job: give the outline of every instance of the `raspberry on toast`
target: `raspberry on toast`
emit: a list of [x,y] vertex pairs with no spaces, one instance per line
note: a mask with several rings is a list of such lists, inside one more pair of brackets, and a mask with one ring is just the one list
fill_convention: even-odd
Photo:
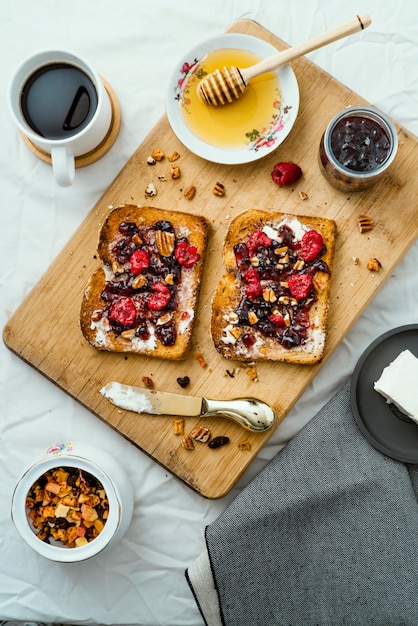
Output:
[[212,302],[211,333],[215,347],[225,358],[247,361],[283,361],[291,363],[310,364],[319,362],[322,358],[325,344],[327,317],[329,305],[331,274],[335,246],[336,226],[333,220],[317,217],[296,216],[251,209],[240,214],[232,221],[224,242],[223,253],[226,272],[219,283]]
[[190,345],[204,263],[209,227],[206,218],[197,215],[145,206],[123,205],[112,210],[102,226],[99,237],[98,251],[102,264],[91,277],[84,291],[80,313],[80,324],[83,335],[90,344],[100,350],[134,353],[166,359],[181,359],[186,357]]

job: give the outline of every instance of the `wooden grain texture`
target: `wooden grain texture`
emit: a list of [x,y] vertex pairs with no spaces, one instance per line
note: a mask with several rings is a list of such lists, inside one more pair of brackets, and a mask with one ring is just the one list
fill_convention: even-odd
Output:
[[[338,231],[324,363],[339,344],[416,239],[418,225],[416,164],[418,157],[417,139],[397,125],[400,149],[388,177],[372,189],[356,194],[343,193],[330,187],[319,172],[317,156],[321,134],[331,117],[347,105],[366,102],[305,58],[292,63],[300,88],[300,112],[291,134],[274,153],[255,163],[236,166],[223,166],[207,162],[191,154],[175,137],[164,115],[141,144],[51,266],[6,325],[2,337],[9,348],[118,432],[206,498],[218,498],[226,495],[273,433],[251,434],[225,418],[187,419],[187,430],[203,422],[217,435],[228,435],[232,441],[226,446],[215,451],[198,442],[194,451],[184,450],[172,430],[172,417],[139,415],[115,408],[99,394],[99,389],[110,379],[140,386],[143,375],[152,377],[156,389],[183,393],[176,380],[180,376],[190,376],[187,394],[221,398],[255,396],[272,404],[277,414],[277,427],[323,365],[309,366],[261,363],[257,366],[258,382],[252,382],[246,369],[222,358],[216,351],[209,335],[211,299],[219,276],[223,273],[221,248],[229,220],[239,212],[251,208],[331,218],[336,221]],[[98,352],[83,339],[79,325],[79,311],[83,290],[91,273],[99,266],[96,252],[99,229],[110,207],[124,202],[145,204],[144,190],[150,181],[155,183],[158,193],[152,200],[154,207],[204,214],[211,222],[211,233],[191,353],[187,359],[177,363],[136,356]],[[301,165],[304,175],[295,187],[280,188],[272,182],[270,175],[275,162],[292,160]],[[180,154],[181,179],[172,180],[168,177],[169,165],[166,159],[152,167],[147,164],[147,157],[156,146],[168,154],[176,149]],[[254,22],[242,19],[229,30],[255,35],[282,49],[286,47],[283,42]],[[360,234],[356,220],[362,213],[374,218],[375,226],[370,233]],[[381,270],[374,274],[365,268],[371,255],[382,262]],[[190,202],[183,197],[182,190],[192,184],[196,186],[196,197]],[[219,180],[227,189],[224,197],[213,196],[212,187]],[[238,451],[238,442],[250,440],[251,451]],[[207,365],[203,368],[195,357],[196,352],[204,355]],[[157,178],[163,173],[169,178],[165,183]],[[308,194],[308,199],[301,201],[299,191]],[[233,379],[226,373],[227,369],[235,374]]]

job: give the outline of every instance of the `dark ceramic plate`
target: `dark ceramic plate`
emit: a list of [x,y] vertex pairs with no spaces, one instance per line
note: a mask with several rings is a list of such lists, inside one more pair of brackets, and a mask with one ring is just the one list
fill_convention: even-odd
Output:
[[[402,414],[392,405],[388,404],[384,398],[374,390],[374,382],[378,380],[384,368],[397,357],[401,351],[408,349],[418,358],[418,324],[414,324],[396,328],[384,334],[375,340],[363,353],[356,366],[353,374],[351,386],[351,404],[355,420],[360,430],[374,447],[388,456],[397,460],[408,463],[418,463],[418,425]],[[414,392],[418,392],[418,382]]]

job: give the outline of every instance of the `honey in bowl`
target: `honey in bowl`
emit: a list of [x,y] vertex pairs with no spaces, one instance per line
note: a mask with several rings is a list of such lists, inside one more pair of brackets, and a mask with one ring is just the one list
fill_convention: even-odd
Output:
[[200,61],[196,61],[193,65],[185,64],[182,69],[184,76],[183,82],[179,83],[182,90],[180,101],[181,113],[185,123],[193,134],[202,141],[219,148],[228,149],[235,149],[247,146],[256,149],[262,145],[268,145],[269,140],[275,142],[275,135],[283,125],[282,97],[280,81],[278,75],[272,72],[263,74],[253,79],[239,99],[222,106],[210,106],[200,99],[197,92],[197,87],[201,79],[218,68],[233,66],[244,68],[253,65],[261,60],[259,56],[249,51],[238,49],[221,49],[210,52]]

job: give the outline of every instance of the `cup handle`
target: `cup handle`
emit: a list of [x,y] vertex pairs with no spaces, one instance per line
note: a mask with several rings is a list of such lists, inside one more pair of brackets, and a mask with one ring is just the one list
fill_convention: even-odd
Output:
[[65,146],[56,146],[52,148],[51,153],[52,165],[55,178],[59,186],[66,187],[72,185],[74,181],[75,173],[75,162],[73,154],[69,152]]

